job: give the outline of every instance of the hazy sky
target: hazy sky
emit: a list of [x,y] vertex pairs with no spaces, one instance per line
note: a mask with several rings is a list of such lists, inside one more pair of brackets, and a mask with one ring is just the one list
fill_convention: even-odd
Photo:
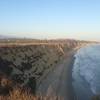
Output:
[[99,41],[100,35],[100,0],[0,0],[0,35],[12,35],[24,37],[43,38],[69,38],[88,39],[98,39]]

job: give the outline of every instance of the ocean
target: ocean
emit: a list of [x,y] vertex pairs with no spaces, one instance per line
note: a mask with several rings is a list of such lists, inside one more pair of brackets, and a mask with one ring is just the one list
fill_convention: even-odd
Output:
[[84,47],[77,51],[77,53],[75,55],[75,61],[73,67],[72,73],[73,81],[73,85],[74,89],[77,99],[78,100],[91,100],[91,99],[94,95],[98,95],[99,94],[100,96],[100,45],[92,45]]

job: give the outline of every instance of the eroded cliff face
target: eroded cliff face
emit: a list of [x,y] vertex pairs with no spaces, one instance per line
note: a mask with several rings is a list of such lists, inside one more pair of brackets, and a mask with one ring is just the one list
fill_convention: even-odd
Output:
[[69,45],[63,44],[45,45],[41,44],[43,45],[36,45],[20,46],[2,47],[0,47],[0,74],[6,77],[2,77],[0,81],[0,87],[2,87],[2,83],[1,85],[3,79],[7,78],[11,81],[13,81],[13,84],[12,82],[8,82],[10,86],[10,83],[13,86],[20,85],[22,87],[28,87],[32,89],[32,92],[35,92],[36,85],[39,84],[43,77],[59,63],[63,57],[65,53],[66,53],[75,47],[76,47],[76,44]]

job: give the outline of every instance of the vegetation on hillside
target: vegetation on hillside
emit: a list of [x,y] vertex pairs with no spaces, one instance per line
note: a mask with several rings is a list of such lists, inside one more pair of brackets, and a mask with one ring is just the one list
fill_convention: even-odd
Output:
[[[0,41],[0,96],[1,94],[0,100],[61,100],[63,99],[56,97],[58,96],[50,97],[34,96],[35,94],[36,88],[41,82],[43,78],[45,78],[48,73],[53,70],[54,67],[58,65],[63,58],[65,54],[72,50],[76,47],[81,45],[87,43],[87,42],[72,40],[48,40],[50,41],[44,40],[46,41],[40,40],[34,40],[34,43],[33,40],[26,40],[28,41],[23,40],[19,40],[15,39],[17,40],[13,40],[6,42],[3,39],[1,43]],[[25,90],[24,92],[23,89],[15,89],[16,85],[17,86],[21,88],[26,88],[30,90],[30,92]],[[39,44],[34,44],[37,43]],[[24,42],[24,46],[23,44]],[[42,43],[44,44],[41,44]]]

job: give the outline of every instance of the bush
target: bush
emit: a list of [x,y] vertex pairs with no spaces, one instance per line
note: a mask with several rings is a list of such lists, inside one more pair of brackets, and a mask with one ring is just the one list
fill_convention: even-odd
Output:
[[100,100],[100,95],[98,95],[93,97],[92,96],[92,100]]

